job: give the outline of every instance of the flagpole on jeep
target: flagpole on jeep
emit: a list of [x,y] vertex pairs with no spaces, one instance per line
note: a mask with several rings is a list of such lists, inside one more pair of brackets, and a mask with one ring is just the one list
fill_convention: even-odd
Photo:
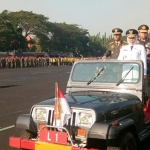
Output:
[[58,84],[59,83],[55,82],[55,103],[54,107],[55,106],[54,111],[54,115],[55,127],[57,125],[56,118],[57,120],[58,110]]

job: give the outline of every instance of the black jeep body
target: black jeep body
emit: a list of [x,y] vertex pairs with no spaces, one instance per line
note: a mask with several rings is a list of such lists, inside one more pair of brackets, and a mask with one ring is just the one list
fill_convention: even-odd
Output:
[[[87,60],[85,61],[76,61],[73,66],[70,75],[67,85],[65,97],[72,111],[72,115],[71,117],[64,126],[66,128],[70,135],[74,144],[78,147],[92,148],[112,150],[124,150],[128,149],[137,150],[140,142],[149,136],[150,132],[150,122],[149,99],[145,105],[144,101],[144,96],[143,92],[144,82],[143,63],[140,61],[136,61],[100,60]],[[22,138],[34,138],[38,135],[38,131],[41,125],[43,126],[46,125],[53,126],[52,122],[54,110],[55,97],[41,102],[32,106],[30,114],[24,114],[18,117],[16,123],[16,127],[24,129],[23,130]],[[79,130],[84,132],[80,133]]]

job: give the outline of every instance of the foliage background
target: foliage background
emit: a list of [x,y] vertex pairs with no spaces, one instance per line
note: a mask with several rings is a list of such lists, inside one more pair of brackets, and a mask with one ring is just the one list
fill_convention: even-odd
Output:
[[[91,36],[88,31],[87,29],[80,28],[80,26],[76,24],[58,23],[54,22],[50,22],[48,18],[41,14],[37,14],[32,12],[24,11],[23,10],[16,12],[11,12],[7,10],[4,10],[0,15],[0,51],[3,52],[20,51],[27,52],[25,51],[38,52],[47,52],[56,51],[65,53],[66,52],[70,52],[74,53],[75,56],[84,56],[82,57],[96,56],[98,57],[103,55],[107,48],[107,45],[113,40],[111,36],[107,36],[106,33],[102,36],[99,32],[97,35]],[[123,39],[126,40],[126,38],[124,35]],[[29,41],[26,39],[30,37]]]

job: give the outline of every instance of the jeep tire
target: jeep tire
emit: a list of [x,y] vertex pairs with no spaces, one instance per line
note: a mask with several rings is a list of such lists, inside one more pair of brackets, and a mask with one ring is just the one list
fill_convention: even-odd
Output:
[[128,133],[125,134],[119,143],[120,143],[119,146],[115,147],[109,147],[111,146],[107,147],[107,150],[137,150],[137,147],[136,142],[132,134],[128,132]]
[[20,134],[20,137],[24,139],[29,139],[36,138],[37,135],[34,133],[28,130],[24,129],[23,129]]
[[[24,129],[23,129],[20,134],[20,137],[24,139],[29,139],[36,138],[37,135],[34,133],[28,130]],[[24,150],[28,150],[26,149],[21,149]]]

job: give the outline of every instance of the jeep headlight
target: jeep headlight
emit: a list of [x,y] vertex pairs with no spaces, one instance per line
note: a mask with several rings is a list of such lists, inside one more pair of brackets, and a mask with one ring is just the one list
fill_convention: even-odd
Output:
[[81,113],[83,112],[79,113],[79,117],[78,115],[79,119],[79,124],[82,125],[92,125],[93,122],[92,115],[91,113]]
[[42,108],[36,108],[34,114],[34,119],[37,120],[42,121],[46,121],[47,119],[47,113],[46,109]]

